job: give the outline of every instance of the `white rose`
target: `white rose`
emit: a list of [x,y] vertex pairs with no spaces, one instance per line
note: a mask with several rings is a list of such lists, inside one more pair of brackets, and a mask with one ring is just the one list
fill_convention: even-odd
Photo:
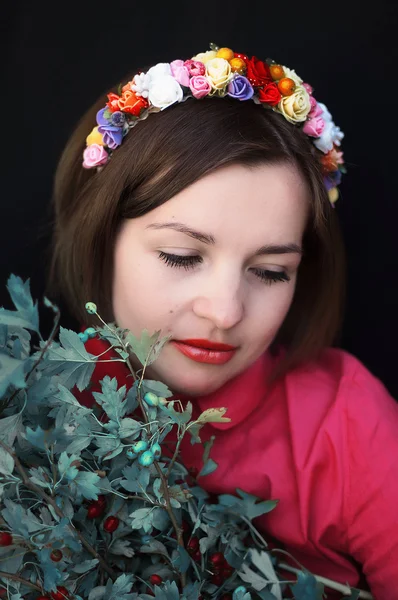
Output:
[[333,121],[325,121],[325,127],[320,137],[313,140],[313,142],[316,147],[325,154],[331,150],[332,150],[334,144],[340,147],[340,142],[344,135],[340,128],[335,125]]
[[183,98],[183,91],[179,83],[170,75],[163,75],[155,78],[150,84],[148,98],[149,102],[154,106],[162,110],[175,103],[176,102],[181,102]]
[[296,84],[297,85],[301,85],[303,82],[303,80],[297,75],[295,71],[284,66],[283,66],[285,77],[291,78]]
[[298,123],[306,120],[307,116],[311,109],[310,96],[303,86],[298,86],[292,94],[288,96],[283,96],[278,106],[280,110],[287,120],[292,123]]
[[206,52],[200,53],[195,56],[191,58],[191,60],[203,62],[201,63],[205,64],[210,60],[216,58],[217,52],[211,50]]
[[166,75],[172,75],[171,68],[169,63],[159,63],[152,67],[145,73],[136,74],[133,79],[133,83],[131,84],[131,88],[136,94],[145,98],[148,98],[150,85],[154,82],[156,78]]
[[222,58],[213,58],[206,63],[206,77],[209,81],[211,85],[214,90],[218,90],[222,89],[229,83],[233,76],[231,66],[228,61]]
[[332,116],[325,105],[325,104],[318,102],[318,106],[322,109],[322,114],[320,115],[326,123],[327,122],[332,121]]
[[169,63],[159,63],[149,69],[146,74],[150,77],[152,81],[158,77],[160,76],[167,75],[171,75],[171,68]]

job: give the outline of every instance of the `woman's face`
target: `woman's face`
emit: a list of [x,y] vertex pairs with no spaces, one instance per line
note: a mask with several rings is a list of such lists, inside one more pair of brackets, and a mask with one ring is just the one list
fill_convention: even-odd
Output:
[[[151,334],[160,329],[161,337],[171,335],[156,361],[145,371],[145,377],[162,381],[175,393],[194,396],[211,393],[252,364],[272,343],[287,314],[294,294],[308,207],[307,189],[301,176],[291,165],[259,165],[251,169],[238,165],[224,167],[202,178],[159,207],[141,217],[125,220],[117,237],[114,258],[113,305],[115,320],[120,327],[129,329],[138,338],[145,328]],[[198,362],[182,353],[171,341],[200,338],[238,347],[231,359],[223,364],[211,364]],[[256,254],[264,246],[283,246],[269,251]],[[182,233],[181,228],[193,230],[198,234]],[[137,369],[142,366],[134,357],[133,363]]]

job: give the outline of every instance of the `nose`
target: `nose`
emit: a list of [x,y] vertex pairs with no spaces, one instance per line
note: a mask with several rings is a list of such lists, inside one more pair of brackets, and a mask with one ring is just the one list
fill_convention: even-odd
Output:
[[226,274],[222,275],[214,273],[205,284],[201,286],[201,292],[195,298],[193,304],[193,311],[198,317],[205,318],[212,322],[219,329],[230,329],[236,325],[242,320],[244,313],[243,293],[240,276],[235,274]]

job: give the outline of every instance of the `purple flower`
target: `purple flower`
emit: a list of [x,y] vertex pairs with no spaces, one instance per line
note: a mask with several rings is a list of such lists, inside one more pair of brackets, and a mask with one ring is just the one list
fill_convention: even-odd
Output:
[[103,135],[103,143],[111,149],[114,149],[121,145],[123,137],[123,131],[121,127],[116,126],[112,125],[108,119],[104,117],[104,113],[106,109],[104,108],[97,112],[96,118],[98,126],[98,132]]
[[330,173],[326,176],[324,176],[324,183],[327,190],[328,191],[333,188],[337,186],[341,183],[342,175],[341,171],[337,170]]
[[102,109],[97,112],[96,117],[97,125],[104,126],[111,125],[111,124],[110,120],[104,117],[104,114],[106,110],[109,114],[109,110],[107,107]]
[[254,93],[254,90],[247,78],[241,75],[237,75],[229,84],[227,90],[228,95],[234,98],[241,100],[247,100],[251,99]]
[[111,124],[117,127],[123,127],[123,126],[125,122],[125,115],[121,111],[117,111],[112,113],[111,118]]

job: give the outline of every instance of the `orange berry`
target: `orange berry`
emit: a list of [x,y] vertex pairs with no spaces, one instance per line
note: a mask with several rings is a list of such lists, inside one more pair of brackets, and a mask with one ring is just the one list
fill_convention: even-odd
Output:
[[295,90],[296,84],[291,78],[285,77],[279,81],[277,85],[279,90],[282,95],[287,96],[291,95]]
[[229,48],[223,47],[218,50],[216,56],[218,58],[222,58],[228,61],[234,58],[234,52]]
[[245,61],[241,58],[233,58],[229,61],[231,68],[232,72],[238,72],[239,74],[243,74],[246,70],[246,65]]
[[278,80],[284,78],[285,75],[283,67],[280,65],[270,65],[270,71],[271,75],[274,80]]

